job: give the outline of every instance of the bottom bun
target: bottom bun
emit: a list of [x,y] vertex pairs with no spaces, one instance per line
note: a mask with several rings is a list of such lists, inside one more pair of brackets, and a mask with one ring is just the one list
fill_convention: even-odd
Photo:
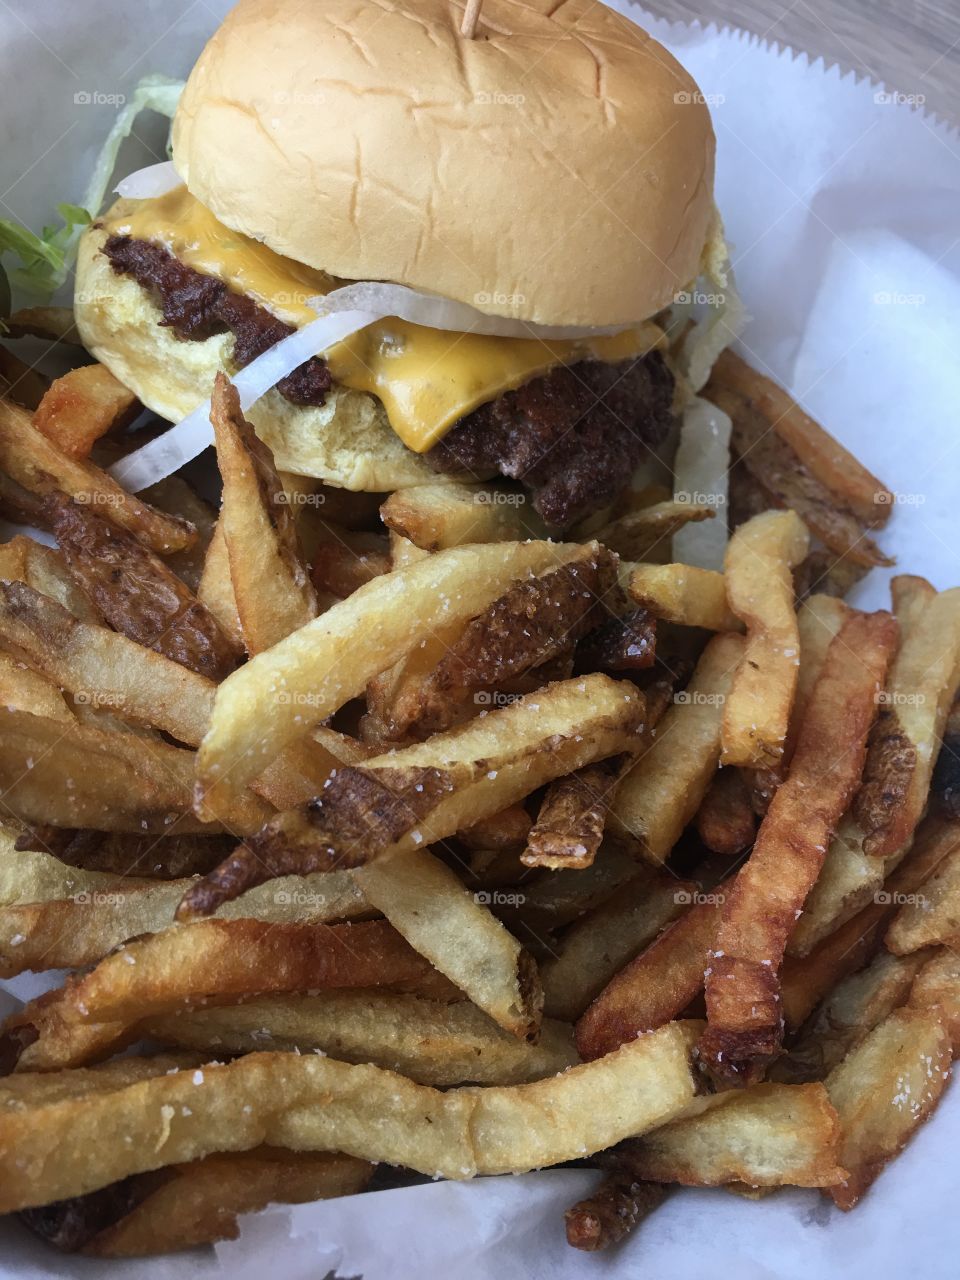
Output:
[[[77,326],[85,347],[151,410],[175,423],[210,395],[217,371],[237,372],[230,359],[234,339],[229,332],[199,341],[182,339],[161,324],[162,314],[147,291],[132,279],[115,273],[101,250],[107,234],[94,228],[82,237],[77,266],[75,304]],[[443,479],[418,455],[409,450],[394,433],[378,400],[362,392],[336,387],[321,407],[293,405],[272,389],[245,413],[262,439],[270,446],[280,470],[311,477],[351,490],[382,492]]]

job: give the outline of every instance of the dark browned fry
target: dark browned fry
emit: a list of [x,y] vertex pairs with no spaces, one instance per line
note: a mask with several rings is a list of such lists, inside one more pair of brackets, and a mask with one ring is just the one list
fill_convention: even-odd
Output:
[[114,629],[186,667],[217,681],[223,678],[236,666],[239,654],[211,614],[165,564],[133,536],[96,514],[91,507],[60,497],[49,502],[50,519],[70,571]]
[[824,549],[816,549],[809,554],[794,572],[794,584],[798,602],[815,593],[844,598],[863,577],[868,570],[864,567]]
[[162,1169],[134,1175],[85,1195],[55,1202],[45,1206],[20,1211],[17,1216],[24,1226],[47,1243],[64,1253],[77,1253],[104,1231],[126,1217],[172,1176],[172,1170]]
[[588,766],[549,785],[536,821],[530,832],[520,861],[528,867],[569,868],[583,868],[592,864],[602,841],[607,814],[607,801],[622,770],[623,759],[614,757],[609,760]]
[[[89,871],[164,880],[207,874],[223,860],[235,842],[232,837],[179,834],[159,838],[88,830],[62,833],[71,837],[55,854],[65,864]],[[51,853],[51,848],[35,843],[27,846]]]
[[532,825],[532,819],[521,804],[513,805],[490,818],[477,823],[457,833],[457,837],[468,849],[487,851],[518,851],[523,849]]
[[804,466],[795,452],[771,427],[768,421],[748,398],[711,383],[707,392],[710,399],[731,416],[733,423],[732,446],[735,454],[766,499],[765,505],[791,509],[797,512],[815,535],[837,556],[846,556],[852,563],[868,567],[893,563],[866,534],[856,516]]
[[651,667],[656,658],[656,619],[643,607],[634,610],[625,617],[611,619],[587,634],[577,646],[575,653],[575,670],[582,673],[596,671],[614,673],[634,671]]
[[320,538],[313,554],[312,579],[315,587],[342,599],[373,578],[391,570],[392,562],[388,539],[382,534],[352,531],[340,528],[324,520]]
[[568,1244],[581,1250],[594,1251],[609,1247],[623,1238],[641,1221],[659,1206],[665,1198],[668,1189],[660,1184],[636,1180],[627,1173],[614,1173],[606,1179],[594,1195],[579,1202],[565,1212],[566,1235]]
[[931,798],[943,813],[954,818],[960,818],[960,732],[951,730],[951,722],[959,719],[953,711],[938,756],[931,784]]
[[862,783],[853,803],[854,817],[867,833],[882,830],[890,819],[890,814],[897,811],[904,803],[917,762],[916,746],[902,727],[895,709],[883,708],[871,732]]
[[701,804],[696,817],[697,831],[704,845],[712,852],[725,857],[734,857],[752,844],[756,826],[751,791],[741,771],[734,767],[719,770]]
[[878,689],[882,688],[899,634],[896,620],[889,613],[851,613],[829,648],[824,666],[809,699],[789,775],[774,797],[750,857],[726,895],[706,983],[708,1025],[700,1042],[701,1056],[716,1078],[731,1086],[754,1082],[779,1053],[783,1035],[779,975],[787,940],[823,862],[830,838],[852,798],[861,775],[869,730],[876,714]]

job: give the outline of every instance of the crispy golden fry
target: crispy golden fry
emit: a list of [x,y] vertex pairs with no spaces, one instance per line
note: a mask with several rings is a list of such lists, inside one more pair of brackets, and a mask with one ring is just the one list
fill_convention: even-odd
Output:
[[808,955],[815,947],[872,900],[882,889],[887,876],[907,853],[908,845],[886,859],[876,859],[863,852],[863,831],[849,813],[843,819],[830,843],[818,878],[806,901],[801,915],[788,943],[788,954],[799,956]]
[[644,855],[657,864],[665,861],[687,823],[692,819],[716,771],[719,756],[724,700],[744,651],[744,642],[739,636],[723,634],[710,639],[686,689],[674,696],[674,703],[659,722],[652,742],[622,779],[611,806],[612,819],[640,842]]
[[19,843],[25,831],[19,824],[3,823],[0,827],[0,906],[5,907],[23,903],[38,902],[69,897],[75,893],[116,883],[117,876],[79,870],[46,852],[24,849]]
[[458,548],[435,555],[404,570],[382,575],[239,670],[218,691],[213,721],[200,753],[199,779],[207,795],[217,786],[229,797],[260,772],[286,745],[310,731],[351,698],[362,694],[369,680],[440,629],[456,625],[483,611],[516,579],[547,570],[582,554],[582,547],[547,543],[528,543]]
[[632,598],[658,618],[677,624],[704,628],[713,631],[743,631],[743,623],[732,612],[727,603],[725,578],[721,573],[684,564],[643,564],[629,566],[629,591]]
[[768,512],[753,518],[735,532],[728,547],[725,563],[727,594],[732,611],[747,624],[747,641],[739,667],[724,708],[722,732],[722,763],[746,766],[775,765],[782,756],[797,683],[799,662],[799,631],[794,609],[791,570],[805,556],[809,539],[801,520],[792,512]]
[[501,1027],[518,1037],[535,1038],[540,1024],[543,1002],[542,988],[535,964],[508,930],[489,912],[484,893],[469,893],[455,873],[426,850],[417,850],[396,859],[371,863],[353,874],[367,902],[380,909],[398,932]]
[[[689,1061],[692,1031],[676,1023],[631,1043],[601,1062],[574,1067],[561,1075],[531,1084],[438,1092],[380,1068],[309,1055],[257,1052],[230,1063],[155,1075],[170,1066],[136,1065],[137,1060],[49,1076],[19,1075],[7,1078],[0,1087],[0,1212],[9,1212],[88,1192],[135,1173],[203,1157],[215,1151],[243,1151],[264,1143],[309,1151],[340,1150],[363,1159],[382,1160],[453,1179],[543,1167],[595,1152],[675,1118],[691,1103],[696,1088]],[[106,1132],[123,1137],[119,1142],[104,1142]],[[602,1109],[594,1105],[598,1096],[606,1098]]]
[[697,831],[704,846],[712,852],[725,857],[736,856],[753,843],[756,825],[750,790],[741,771],[735,768],[720,769],[712,780],[696,814]]
[[898,909],[885,937],[886,946],[897,955],[905,955],[932,944],[955,946],[960,938],[960,843],[943,858],[939,866],[916,893],[899,895],[891,900]]
[[865,831],[864,852],[878,858],[887,858],[907,842],[923,812],[948,713],[960,686],[960,587],[937,595],[923,607],[905,606],[903,642],[892,667],[882,701],[882,712],[872,735],[863,783],[853,803],[853,813]]
[[521,860],[525,866],[558,869],[581,869],[592,864],[602,842],[608,807],[623,768],[623,762],[615,759],[588,766],[550,784],[542,802],[536,822],[529,831]]
[[32,1001],[8,1019],[2,1028],[5,1042],[31,1028],[36,1037],[20,1058],[19,1069],[51,1071],[95,1061],[135,1038],[137,1022],[208,1001],[227,1003],[252,995],[343,986],[364,987],[415,983],[430,978],[430,966],[389,924],[379,921],[337,924],[280,923],[249,920],[206,920],[193,925],[175,927],[127,945],[101,961],[88,975],[70,979],[65,986]]
[[643,695],[602,675],[550,684],[533,695],[420,744],[390,752],[332,774],[317,801],[279,815],[185,898],[180,918],[208,913],[212,906],[274,876],[361,865],[425,847],[502,810],[558,776],[634,747],[644,713]]
[[410,733],[418,737],[450,727],[473,694],[474,706],[504,705],[514,694],[504,685],[557,659],[608,617],[617,573],[613,557],[595,544],[587,544],[578,556],[545,574],[515,583],[483,612],[455,634],[441,634],[368,689],[368,700],[394,739]]
[[80,460],[87,458],[95,442],[109,432],[127,426],[136,417],[140,407],[136,397],[102,364],[80,366],[53,381],[34,413],[32,425],[68,457]]
[[882,951],[862,970],[842,980],[828,995],[814,1015],[804,1026],[788,1054],[774,1064],[771,1074],[773,1079],[794,1084],[823,1079],[888,1015],[908,1001],[915,977],[930,953],[920,953],[907,957],[897,957]]
[[32,665],[83,704],[113,708],[121,715],[164,730],[187,745],[198,746],[212,713],[215,685],[203,676],[104,627],[79,621],[59,604],[22,583],[0,583],[0,643],[25,657]]
[[571,1246],[586,1251],[595,1251],[614,1245],[662,1203],[666,1195],[666,1188],[658,1184],[639,1181],[628,1174],[615,1173],[608,1176],[593,1195],[577,1203],[564,1213],[567,1243]]
[[[56,826],[139,833],[206,830],[212,835],[222,829],[216,822],[201,825],[192,812],[195,753],[140,735],[108,731],[77,722],[71,724],[27,713],[0,708],[0,814],[30,823],[49,823]],[[247,792],[222,815],[238,837],[256,830],[269,815],[269,809]]]
[[[9,977],[24,971],[79,967],[97,963],[119,945],[146,934],[166,929],[173,923],[176,906],[190,881],[159,882],[79,870],[56,862],[49,855],[18,853],[14,865],[9,858],[0,858],[0,895],[6,904],[0,913],[0,963]],[[236,919],[249,918],[283,922],[334,921],[372,914],[370,906],[347,873],[342,872],[274,882],[245,896],[241,901],[223,905],[218,918]]]
[[491,485],[456,484],[438,482],[400,490],[392,494],[381,507],[381,518],[388,527],[425,551],[434,552],[461,545],[512,541],[528,537],[543,538],[546,533],[543,523],[533,510],[525,493]]
[[472,1003],[463,999],[448,1004],[418,996],[374,991],[330,991],[314,995],[258,998],[233,1006],[190,1011],[147,1020],[139,1031],[151,1039],[222,1055],[264,1050],[320,1051],[352,1063],[368,1062],[400,1073],[419,1083],[440,1087],[469,1083],[486,1085],[523,1083],[558,1073],[579,1061],[568,1025],[545,1019],[538,1042],[532,1046],[503,1030]]
[[82,345],[75,323],[72,307],[50,306],[36,306],[18,309],[6,323],[7,335],[13,338],[32,337],[77,345]]
[[639,561],[666,561],[671,553],[671,541],[674,534],[689,524],[714,518],[716,512],[710,507],[671,500],[636,509],[601,527],[594,535],[596,541],[628,560]]
[[218,373],[211,403],[211,421],[214,427],[218,463],[223,480],[223,497],[220,520],[227,548],[232,584],[247,652],[252,655],[267,649],[312,620],[317,614],[317,601],[302,552],[292,511],[276,470],[271,452],[242,415],[238,393],[222,372]]
[[617,973],[580,1018],[576,1026],[577,1049],[584,1061],[599,1058],[647,1031],[667,1023],[684,1011],[703,988],[707,957],[714,944],[724,893],[723,889],[711,894],[690,894],[692,905],[649,946]]
[[788,1029],[796,1030],[838,981],[859,969],[879,947],[884,927],[902,902],[917,894],[925,882],[960,843],[960,824],[932,815],[922,822],[910,851],[889,877],[872,902],[826,938],[801,960],[787,955],[782,976],[782,994],[784,1016]]
[[675,1121],[638,1140],[625,1143],[616,1153],[636,1177],[652,1181],[695,1186],[716,1186],[738,1181],[755,1186],[799,1186],[830,1187],[845,1175],[840,1156],[840,1124],[823,1084],[756,1084],[743,1091],[722,1093],[704,1101],[701,1113]]
[[61,491],[79,503],[93,507],[115,526],[137,536],[150,550],[160,553],[180,551],[190,546],[196,538],[196,531],[189,523],[156,510],[126,492],[106,473],[86,460],[71,458],[33,426],[29,415],[15,405],[0,399],[0,468],[25,489],[43,496]]
[[841,1209],[852,1209],[890,1160],[901,1151],[913,1133],[937,1106],[950,1072],[951,1044],[937,1007],[926,1009],[901,1009],[887,1016],[828,1076],[825,1083],[831,1101],[840,1117],[842,1136],[839,1160],[848,1173],[829,1192]]
[[263,1209],[270,1203],[297,1204],[364,1191],[374,1166],[344,1155],[291,1152],[264,1146],[243,1154],[218,1155],[140,1175],[83,1196],[19,1214],[21,1222],[60,1251],[104,1258],[138,1257],[173,1252],[240,1236],[238,1215]]
[[218,519],[208,546],[197,591],[197,598],[212,615],[238,651],[243,647],[243,634],[230,572],[229,558],[223,525]]
[[220,679],[236,665],[238,654],[211,614],[157,555],[146,548],[131,533],[116,527],[90,507],[63,499],[51,499],[47,509],[62,552],[73,576],[93,598],[100,612],[115,630],[212,680]]
[[83,622],[100,623],[102,618],[89,596],[74,581],[61,554],[57,551],[19,534],[8,542],[0,544],[0,580],[25,583],[43,594],[52,598]]
[[696,887],[667,873],[643,871],[604,903],[582,917],[568,928],[541,970],[544,990],[544,1010],[550,1016],[573,1023],[621,968],[652,942],[662,930],[688,908]]
[[789,775],[774,797],[750,857],[726,897],[706,988],[708,1027],[699,1049],[717,1078],[734,1083],[753,1080],[778,1055],[782,1034],[779,975],[787,940],[824,860],[828,841],[855,791],[865,758],[867,737],[876,712],[876,698],[897,642],[898,626],[890,613],[852,613],[830,646],[822,672],[812,692]]
[[867,568],[892,562],[865,533],[859,520],[802,462],[793,448],[780,437],[767,420],[748,399],[718,386],[711,395],[733,420],[732,445],[735,456],[765,499],[765,506],[792,510],[801,517],[811,533],[821,540],[833,556],[842,558],[852,565]]
[[868,527],[880,527],[886,523],[892,509],[893,494],[832,436],[804,412],[786,391],[751,367],[729,347],[719,358],[713,370],[713,381],[749,398],[781,438],[797,455],[806,468]]
[[389,533],[389,540],[391,559],[391,568],[396,569],[401,569],[425,559],[431,553],[421,548],[404,536],[391,529]]
[[955,1058],[960,1050],[960,958],[951,947],[939,947],[932,953],[921,951],[900,959],[896,962],[911,968],[918,960],[921,965],[910,989],[908,1003],[911,1008],[937,1008],[943,1025],[949,1033]]
[[[0,707],[43,717],[51,720],[64,722],[68,726],[75,722],[75,718],[57,685],[6,652],[0,652]],[[4,584],[0,583],[0,592],[4,591]]]

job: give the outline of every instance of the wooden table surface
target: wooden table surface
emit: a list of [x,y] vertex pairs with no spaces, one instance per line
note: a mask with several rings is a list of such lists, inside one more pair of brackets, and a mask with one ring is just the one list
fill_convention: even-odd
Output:
[[743,28],[768,40],[792,46],[883,83],[888,90],[915,96],[947,123],[960,127],[960,0],[641,0],[646,10],[672,20],[699,20]]

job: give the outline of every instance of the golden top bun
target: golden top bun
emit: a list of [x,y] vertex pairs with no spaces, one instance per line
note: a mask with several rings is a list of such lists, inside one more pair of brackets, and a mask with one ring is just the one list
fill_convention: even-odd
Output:
[[[199,341],[181,339],[169,328],[162,326],[162,314],[147,291],[129,277],[116,274],[101,249],[108,235],[94,226],[81,237],[77,266],[75,304],[76,322],[85,347],[137,395],[144,406],[174,422],[186,416],[211,394],[216,374],[221,368],[232,374],[233,336],[227,332]],[[329,393],[323,406],[294,406],[273,389],[246,412],[260,437],[271,447],[279,469],[301,475],[313,476],[342,488],[378,492],[442,480],[421,457],[406,448],[391,428],[380,402],[365,393],[338,386]]]
[[558,325],[623,325],[652,315],[697,274],[712,205],[714,139],[707,108],[693,80],[664,48],[629,20],[594,0],[485,0],[476,39],[459,35],[463,5],[445,0],[241,0],[201,54],[183,93],[173,132],[174,163],[193,194],[224,223],[291,258],[346,279],[389,280],[472,304],[487,313]]

